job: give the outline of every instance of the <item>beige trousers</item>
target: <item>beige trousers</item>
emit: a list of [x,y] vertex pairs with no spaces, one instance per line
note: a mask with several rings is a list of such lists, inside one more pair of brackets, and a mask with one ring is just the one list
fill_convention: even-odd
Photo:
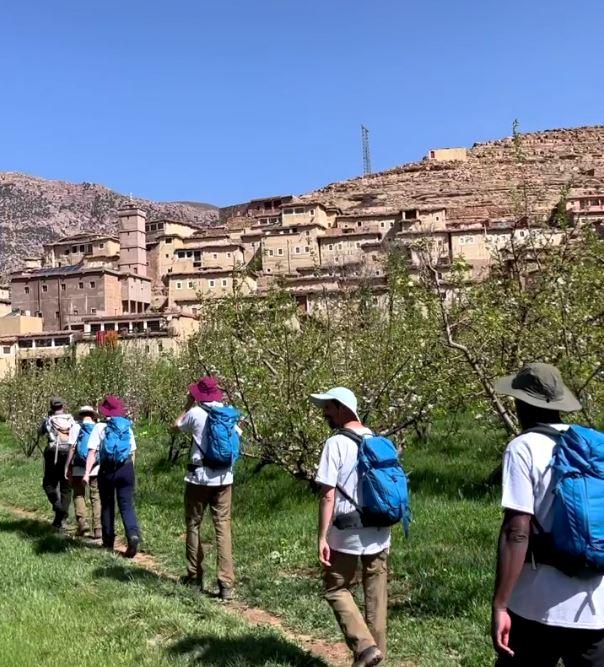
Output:
[[186,483],[185,488],[186,551],[187,567],[188,575],[201,581],[203,577],[203,568],[204,552],[200,534],[201,523],[205,509],[209,505],[216,535],[217,551],[217,576],[219,583],[228,588],[233,587],[235,581],[232,552],[231,519],[232,485],[220,486],[205,486]]
[[[356,656],[371,646],[377,645],[385,656],[386,652],[387,602],[387,550],[375,554],[358,556],[331,550],[331,566],[324,568],[325,597],[331,606],[345,637],[346,643]],[[363,617],[353,597],[352,590],[358,583],[362,583],[365,603],[365,612]],[[359,579],[359,559],[361,567]]]
[[[83,477],[73,477],[72,482],[74,505],[76,520],[79,528],[84,529],[88,528],[88,512],[86,502],[86,489],[87,485],[83,483]],[[92,531],[101,530],[101,523],[100,518],[101,512],[101,508],[97,477],[91,477],[89,485],[89,495],[92,512]]]

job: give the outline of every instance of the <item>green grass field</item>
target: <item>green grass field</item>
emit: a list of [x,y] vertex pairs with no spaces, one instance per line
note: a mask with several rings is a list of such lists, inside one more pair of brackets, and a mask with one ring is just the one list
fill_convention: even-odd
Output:
[[[207,639],[208,652],[198,664],[248,665],[304,664],[301,652],[282,641],[279,646],[284,655],[268,658],[269,639],[221,615],[220,607],[208,601],[191,603],[190,595],[180,587],[147,575],[139,575],[125,561],[71,545],[65,551],[44,553],[37,549],[44,526],[33,527],[33,536],[19,526],[19,521],[3,515],[0,530],[0,568],[6,581],[17,572],[18,586],[1,599],[3,607],[13,609],[12,618],[3,613],[0,625],[0,665],[3,653],[25,644],[29,658],[52,664],[54,624],[46,622],[46,615],[59,613],[64,622],[62,649],[71,644],[67,638],[75,634],[87,660],[101,660],[118,648],[125,652],[122,664],[177,664],[190,658],[184,650],[201,631]],[[482,433],[472,426],[453,435],[437,432],[428,443],[409,445],[404,462],[411,476],[414,519],[410,541],[396,527],[390,563],[389,666],[408,661],[422,667],[451,666],[482,667],[493,662],[487,631],[496,537],[500,519],[496,491],[483,484],[498,462],[504,435],[494,432]],[[321,592],[315,545],[317,499],[306,485],[269,466],[256,473],[252,462],[238,464],[234,501],[234,538],[239,597],[245,602],[280,615],[289,628],[333,641],[342,637]],[[138,487],[137,504],[147,552],[152,553],[166,571],[181,574],[184,560],[183,467],[165,464],[166,439],[151,428],[139,430]],[[49,512],[41,486],[41,460],[24,460],[4,430],[0,453],[0,500],[28,509]],[[132,633],[115,616],[117,603],[133,621]],[[208,557],[208,583],[213,579],[214,551]],[[208,541],[212,536],[209,520],[205,530]],[[85,582],[73,588],[73,579]],[[76,626],[67,627],[73,617]]]

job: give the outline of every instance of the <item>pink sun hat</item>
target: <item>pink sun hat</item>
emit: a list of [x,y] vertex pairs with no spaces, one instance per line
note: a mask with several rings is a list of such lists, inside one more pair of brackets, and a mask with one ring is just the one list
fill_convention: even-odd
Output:
[[192,397],[198,402],[207,403],[216,401],[217,402],[222,401],[224,394],[223,390],[219,386],[217,381],[214,377],[208,376],[204,376],[195,383],[189,385],[188,390]]
[[107,395],[98,408],[99,413],[108,418],[111,417],[125,417],[127,412],[125,404],[121,398],[113,395]]

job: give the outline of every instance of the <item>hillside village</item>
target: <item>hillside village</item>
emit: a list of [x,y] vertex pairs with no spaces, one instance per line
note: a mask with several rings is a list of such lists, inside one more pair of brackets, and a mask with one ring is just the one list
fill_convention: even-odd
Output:
[[[553,194],[541,201],[537,224],[498,202],[490,206],[472,201],[462,206],[443,190],[424,197],[425,202],[406,207],[397,205],[398,198],[388,195],[388,183],[382,183],[384,196],[379,193],[356,198],[333,186],[304,197],[289,195],[258,199],[220,211],[220,225],[204,229],[194,222],[164,218],[151,218],[135,202],[124,205],[118,210],[117,233],[78,233],[44,244],[41,256],[25,259],[22,268],[10,274],[9,285],[0,296],[0,374],[31,364],[39,364],[71,354],[86,354],[94,346],[110,344],[137,346],[152,354],[177,348],[197,327],[201,300],[222,298],[235,292],[262,297],[276,281],[293,294],[302,313],[317,314],[344,291],[366,285],[378,295],[386,290],[387,257],[393,245],[403,249],[411,275],[419,271],[418,241],[430,248],[431,260],[445,283],[455,258],[461,258],[469,265],[471,279],[479,280],[487,276],[495,251],[504,249],[512,238],[520,242],[555,243],[562,233],[555,223]],[[604,188],[572,189],[565,203],[572,224],[604,223]],[[463,167],[470,157],[465,148],[430,150],[422,168],[444,174],[449,166]],[[389,175],[369,176],[373,188]]]

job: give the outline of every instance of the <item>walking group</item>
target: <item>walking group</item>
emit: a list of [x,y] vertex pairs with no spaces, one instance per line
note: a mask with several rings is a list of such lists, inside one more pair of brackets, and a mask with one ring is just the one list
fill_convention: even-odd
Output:
[[[604,667],[604,435],[592,429],[563,423],[560,414],[582,409],[554,366],[535,362],[496,383],[496,392],[513,398],[522,433],[508,444],[503,458],[503,520],[500,533],[491,629],[498,667],[556,667],[561,659],[566,667]],[[317,555],[322,566],[325,598],[332,608],[353,657],[353,667],[369,667],[384,662],[387,653],[388,565],[392,526],[401,522],[406,533],[410,519],[406,478],[394,443],[368,429],[359,418],[356,395],[347,388],[339,387],[309,396],[335,433],[325,441],[316,476],[320,491]],[[123,400],[109,395],[97,408],[82,406],[75,421],[60,398],[52,399],[49,414],[39,430],[49,438],[44,455],[44,488],[54,511],[53,526],[62,531],[73,492],[78,535],[88,535],[86,488],[92,505],[92,538],[113,549],[116,498],[128,545],[125,556],[134,557],[141,539],[134,506],[134,464],[136,444]],[[185,479],[186,571],[182,582],[204,589],[204,551],[199,532],[204,514],[209,507],[216,535],[218,594],[224,600],[232,599],[235,583],[231,531],[233,468],[239,454],[239,411],[225,403],[223,391],[214,377],[206,376],[190,386],[184,408],[173,427],[193,437]],[[365,598],[362,612],[352,592],[360,583]]]

